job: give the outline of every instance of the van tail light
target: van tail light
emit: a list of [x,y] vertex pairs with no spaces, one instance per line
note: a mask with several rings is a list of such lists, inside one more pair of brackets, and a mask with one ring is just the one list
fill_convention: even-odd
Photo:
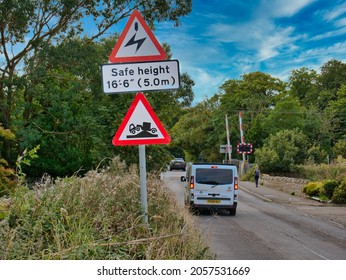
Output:
[[238,183],[238,179],[236,176],[234,179],[234,190],[238,190],[239,186]]
[[190,186],[189,184],[190,188],[190,189],[194,189],[194,176],[191,176],[190,179]]

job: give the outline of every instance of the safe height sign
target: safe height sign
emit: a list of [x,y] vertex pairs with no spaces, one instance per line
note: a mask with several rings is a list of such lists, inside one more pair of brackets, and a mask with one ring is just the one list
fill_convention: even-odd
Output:
[[[166,53],[153,34],[138,11],[134,11],[131,16],[127,24],[109,58],[110,62],[115,63],[102,65],[103,90],[105,93],[138,92],[156,90],[161,90],[178,89],[180,83],[179,76],[179,65],[177,60],[166,60]],[[170,138],[142,93],[138,93],[126,116],[114,137],[112,143],[117,146],[134,144],[139,145],[140,178],[142,211],[144,224],[148,224],[148,212],[146,182],[146,165],[145,144],[162,144],[170,142]]]
[[180,81],[179,64],[177,60],[168,60],[164,61],[143,62],[131,63],[105,64],[102,67],[103,89],[104,93],[112,93],[135,92],[145,91],[164,90],[170,90],[179,89]]

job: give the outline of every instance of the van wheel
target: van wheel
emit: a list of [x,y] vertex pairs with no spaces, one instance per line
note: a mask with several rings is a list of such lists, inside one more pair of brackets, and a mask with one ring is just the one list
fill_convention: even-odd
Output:
[[232,209],[229,210],[231,216],[235,216],[236,214],[236,208]]

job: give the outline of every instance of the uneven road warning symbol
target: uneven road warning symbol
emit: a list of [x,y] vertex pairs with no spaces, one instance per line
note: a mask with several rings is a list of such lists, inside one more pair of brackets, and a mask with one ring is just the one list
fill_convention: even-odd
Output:
[[157,132],[157,129],[155,128],[151,128],[151,123],[149,122],[143,122],[143,124],[142,125],[138,125],[130,124],[129,129],[130,133],[135,134],[137,135],[128,135],[125,137],[130,138],[143,138],[154,137],[158,137],[158,134],[153,134]]
[[130,145],[164,144],[170,143],[170,138],[167,132],[159,120],[143,93],[138,93],[135,98],[123,120],[112,141],[113,145],[117,146]]
[[151,30],[148,26],[138,10],[135,10],[131,15],[112,52],[108,60],[113,63],[120,62],[130,62],[149,61],[166,60],[167,56],[163,48],[157,40],[155,36]]

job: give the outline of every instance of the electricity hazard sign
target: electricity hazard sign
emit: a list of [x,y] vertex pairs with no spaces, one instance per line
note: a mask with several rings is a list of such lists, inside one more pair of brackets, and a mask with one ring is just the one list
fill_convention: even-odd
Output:
[[167,132],[159,120],[143,93],[138,93],[135,98],[128,111],[124,119],[116,133],[114,137],[112,142],[114,146],[133,145],[160,144],[166,144],[170,143],[170,138]]
[[120,62],[131,62],[146,61],[165,60],[167,56],[164,50],[143,18],[138,10],[135,10],[131,15],[126,25],[124,30],[121,34],[118,41],[115,46],[108,60],[113,63]]

